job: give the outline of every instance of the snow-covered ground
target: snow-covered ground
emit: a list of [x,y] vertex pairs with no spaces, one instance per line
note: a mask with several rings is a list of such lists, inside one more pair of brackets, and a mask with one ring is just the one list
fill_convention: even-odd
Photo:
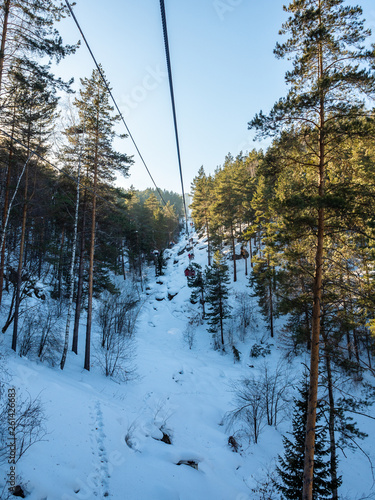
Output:
[[[189,300],[191,291],[187,286],[184,270],[188,263],[188,250],[177,256],[187,243],[183,240],[170,250],[166,274],[156,280],[151,269],[148,284],[147,297],[139,318],[136,334],[136,377],[124,384],[104,377],[94,364],[90,372],[83,370],[84,327],[81,331],[79,356],[69,353],[64,371],[18,357],[9,349],[10,339],[8,332],[3,340],[11,386],[15,387],[18,397],[28,392],[33,398],[39,396],[45,410],[47,434],[42,441],[32,446],[17,465],[17,482],[22,484],[29,500],[71,500],[92,499],[145,500],[246,500],[264,498],[252,490],[274,465],[277,454],[282,452],[282,434],[289,429],[290,423],[284,420],[277,429],[265,427],[257,444],[244,441],[241,453],[234,453],[227,442],[231,432],[223,423],[223,417],[232,407],[231,382],[243,377],[259,374],[266,359],[272,370],[283,356],[276,339],[267,358],[249,359],[250,347],[267,333],[259,318],[257,328],[250,333],[244,343],[235,342],[241,353],[241,361],[235,364],[232,353],[225,355],[212,349],[210,336],[204,324],[197,328],[194,348],[189,349],[183,334],[193,307]],[[344,482],[340,491],[341,498],[349,500],[371,498],[374,483],[369,461],[362,453],[346,450],[346,457],[340,455],[340,469]],[[371,459],[375,460],[375,427],[372,420],[362,419],[360,425],[371,435],[361,445]],[[195,235],[195,262],[205,265],[207,260],[206,244]],[[248,292],[243,261],[238,261],[238,282],[232,285],[232,290]],[[5,464],[0,471],[0,491],[5,499],[4,479],[9,472],[9,465]],[[296,358],[289,370],[298,374],[305,359]],[[177,465],[181,461],[195,462],[197,469],[185,464]],[[170,437],[171,445],[161,441],[164,433]],[[169,301],[168,293],[175,296]]]

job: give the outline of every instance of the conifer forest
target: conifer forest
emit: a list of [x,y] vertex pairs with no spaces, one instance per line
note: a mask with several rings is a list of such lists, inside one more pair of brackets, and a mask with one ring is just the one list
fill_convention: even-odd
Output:
[[[117,104],[103,64],[97,63],[82,32],[80,41],[66,45],[58,29],[62,21],[77,22],[73,3],[57,0],[1,0],[0,17],[0,331],[0,500],[17,496],[31,500],[111,499],[118,500],[365,500],[375,498],[375,40],[361,7],[342,0],[288,0],[273,56],[287,63],[284,92],[270,109],[248,116],[247,130],[254,135],[253,148],[226,154],[221,165],[203,165],[195,170],[191,185],[184,188],[174,99],[182,98],[173,86],[164,0],[160,5],[182,189],[180,193],[157,186],[144,161],[152,188],[123,187],[120,181],[130,179],[140,152]],[[72,75],[56,76],[57,65],[87,47],[94,58],[92,71],[74,87]],[[219,16],[234,9],[236,2],[212,2]]]

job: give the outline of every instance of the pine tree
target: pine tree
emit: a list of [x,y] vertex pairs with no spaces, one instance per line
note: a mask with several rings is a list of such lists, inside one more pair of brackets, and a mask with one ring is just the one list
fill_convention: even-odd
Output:
[[193,197],[193,200],[190,206],[191,210],[192,218],[194,222],[195,228],[198,232],[205,231],[207,236],[208,254],[208,265],[211,266],[211,251],[212,253],[211,244],[211,232],[212,220],[211,207],[213,199],[213,180],[211,176],[206,176],[203,166],[201,166],[196,177],[193,180],[191,188]]
[[[69,13],[68,8],[61,2],[54,0],[12,0],[4,0],[1,8],[3,12],[1,17],[2,31],[0,50],[0,90],[2,91],[4,82],[8,83],[7,76],[15,64],[21,64],[33,69],[33,72],[43,71],[43,67],[38,64],[33,56],[45,57],[58,62],[65,56],[75,52],[77,46],[64,45],[60,35],[54,25]],[[61,80],[56,80],[61,84]]]
[[303,500],[312,500],[314,468],[314,450],[318,379],[320,325],[323,275],[325,256],[325,237],[327,229],[327,209],[335,203],[327,187],[330,170],[346,139],[352,134],[366,134],[366,126],[359,118],[365,116],[369,120],[374,119],[366,109],[365,96],[374,96],[375,90],[374,62],[375,58],[374,51],[366,48],[364,43],[371,31],[364,29],[364,23],[361,19],[362,10],[358,7],[343,6],[343,0],[294,0],[285,9],[291,15],[282,28],[281,34],[288,34],[289,38],[285,43],[276,45],[275,53],[278,58],[293,57],[293,70],[286,73],[286,81],[291,86],[287,98],[281,99],[276,103],[268,117],[260,113],[248,124],[266,134],[281,134],[287,129],[297,131],[305,144],[301,154],[293,159],[296,164],[304,165],[307,172],[314,172],[317,179],[314,192],[298,203],[309,201],[313,208],[315,223],[315,263],[313,293],[312,331],[308,420],[306,430],[305,462]]
[[[306,378],[302,386],[299,390],[300,398],[294,400],[294,409],[292,421],[292,426],[291,439],[285,436],[283,437],[284,451],[284,455],[278,458],[279,463],[276,469],[281,482],[276,482],[276,487],[281,494],[283,499],[294,500],[300,500],[302,495],[304,480],[303,475],[304,463],[305,434],[308,404],[308,383]],[[315,442],[315,456],[314,479],[312,496],[313,500],[320,500],[326,498],[332,498],[333,485],[330,476],[330,463],[326,457],[330,454],[327,445],[327,436],[325,428],[318,424],[322,416],[322,409],[319,405],[317,413],[317,426],[316,430],[317,438]],[[341,480],[338,480],[339,485]]]
[[266,321],[271,337],[274,337],[274,321],[276,314],[275,294],[276,288],[276,274],[275,267],[270,264],[269,253],[266,260],[261,260],[255,263],[254,269],[250,277],[250,285],[253,290],[252,296],[258,298],[258,303],[262,314]]
[[58,100],[56,94],[56,90],[52,84],[48,74],[43,80],[39,74],[24,73],[22,66],[18,66],[13,69],[11,76],[13,95],[18,107],[17,117],[13,131],[18,140],[25,146],[24,150],[20,149],[21,161],[27,167],[22,171],[23,179],[22,219],[17,272],[17,281],[15,291],[12,350],[17,351],[18,326],[20,309],[22,277],[24,267],[25,251],[27,240],[27,227],[30,204],[35,194],[37,180],[38,160],[32,158],[32,151],[37,150],[39,154],[46,153],[48,146],[48,140],[51,133],[52,125]]
[[224,262],[224,258],[220,252],[216,251],[214,255],[213,264],[211,268],[207,267],[205,272],[206,290],[206,301],[208,305],[208,311],[206,314],[210,326],[209,331],[214,335],[215,345],[217,344],[216,336],[218,332],[220,333],[221,347],[224,352],[224,320],[230,317],[230,310],[227,302],[229,294],[227,285],[229,284],[228,267]]
[[235,248],[236,238],[238,236],[237,225],[240,220],[241,208],[241,200],[242,194],[239,188],[241,185],[238,181],[237,183],[239,170],[238,167],[242,162],[242,154],[235,160],[229,153],[225,159],[223,168],[219,169],[215,175],[214,194],[215,194],[211,208],[212,218],[215,228],[221,227],[230,240],[233,260],[233,280],[237,282],[237,268]]
[[86,329],[86,341],[84,369],[90,370],[90,356],[93,290],[94,274],[94,256],[96,232],[97,196],[102,185],[111,184],[115,179],[114,171],[119,171],[125,176],[132,161],[127,155],[115,151],[112,144],[116,135],[113,128],[120,118],[113,115],[113,108],[109,103],[109,97],[107,89],[100,75],[98,70],[94,70],[90,79],[86,78],[81,80],[82,85],[79,96],[75,101],[79,116],[78,126],[85,131],[85,142],[82,157],[82,169],[86,170],[88,179],[90,183],[91,211],[91,230],[89,256],[88,310]]
[[193,289],[191,295],[190,301],[193,303],[199,301],[202,307],[202,319],[205,319],[205,289],[206,285],[203,272],[202,271],[202,267],[196,263],[192,263],[188,268],[194,271],[194,276],[188,276],[187,280],[188,286]]

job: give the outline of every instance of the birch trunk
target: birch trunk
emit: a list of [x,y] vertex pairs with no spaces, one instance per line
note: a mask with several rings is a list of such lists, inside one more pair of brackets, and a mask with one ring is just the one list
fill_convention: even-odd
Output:
[[78,229],[79,204],[80,196],[80,178],[81,166],[82,144],[81,146],[79,156],[77,179],[76,205],[75,210],[74,233],[72,245],[72,252],[70,270],[69,276],[70,282],[69,298],[65,334],[64,346],[61,360],[60,365],[61,370],[63,370],[65,365],[67,354],[69,342],[70,325],[71,321],[73,300],[74,290],[74,266],[75,262],[77,241]]

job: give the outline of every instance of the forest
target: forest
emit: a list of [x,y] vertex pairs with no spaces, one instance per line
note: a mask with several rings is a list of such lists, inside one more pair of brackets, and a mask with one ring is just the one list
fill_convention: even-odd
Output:
[[[253,269],[250,280],[273,338],[275,317],[285,316],[285,324],[280,340],[292,354],[304,349],[310,353],[309,380],[306,412],[302,498],[314,498],[314,448],[318,446],[316,441],[317,417],[320,398],[318,388],[323,384],[328,394],[329,414],[327,421],[330,438],[330,464],[332,497],[337,499],[336,448],[335,435],[338,413],[334,390],[337,385],[334,374],[337,370],[358,381],[363,380],[365,372],[374,375],[374,181],[374,111],[373,104],[375,85],[374,63],[375,45],[369,42],[370,31],[365,29],[360,7],[344,7],[340,1],[323,1],[295,1],[283,9],[291,15],[279,31],[288,38],[282,43],[277,43],[274,53],[279,58],[289,58],[294,67],[284,75],[290,89],[286,97],[280,98],[267,116],[260,111],[247,125],[261,137],[271,136],[274,140],[266,152],[254,150],[245,155],[227,156],[223,166],[212,175],[206,175],[203,166],[193,184],[192,215],[197,229],[205,232],[213,250],[227,243],[232,248],[233,280],[236,281],[236,242],[241,241],[241,255],[249,249]],[[286,498],[300,498],[299,494],[290,497],[290,485],[282,490]]]
[[[174,192],[157,188],[143,190],[118,188],[117,177],[127,177],[135,158],[114,149],[115,139],[128,140],[115,126],[122,120],[112,104],[102,65],[80,81],[80,91],[73,93],[71,83],[53,75],[53,65],[78,50],[80,45],[65,45],[55,26],[70,13],[65,3],[54,0],[4,0],[1,7],[0,86],[0,273],[1,364],[12,355],[64,371],[81,347],[80,369],[89,372],[98,366],[106,377],[119,383],[132,380],[131,343],[152,288],[150,275],[162,289],[166,278],[189,251],[189,260],[184,264],[187,287],[168,286],[168,301],[189,288],[184,311],[184,339],[192,351],[197,331],[206,327],[214,352],[248,368],[243,355],[254,320],[249,308],[253,298],[268,334],[251,346],[250,358],[265,358],[275,345],[283,354],[283,364],[306,360],[295,397],[293,415],[288,415],[293,429],[285,434],[273,477],[251,490],[257,499],[339,499],[343,479],[338,462],[346,448],[360,448],[366,433],[356,423],[356,415],[369,415],[375,399],[375,282],[375,109],[375,45],[364,23],[361,7],[349,7],[341,0],[294,0],[284,8],[289,17],[280,30],[284,42],[276,44],[275,57],[291,61],[292,68],[284,76],[290,91],[276,102],[270,112],[249,117],[248,127],[259,138],[270,138],[269,148],[229,154],[211,175],[201,166],[191,185],[190,221],[184,221],[183,198]],[[234,384],[236,406],[225,415],[229,429],[241,422],[251,430],[249,441],[258,445],[260,410],[269,426],[277,428],[278,415],[287,403],[279,369],[270,377],[265,367],[261,385],[250,376]],[[17,436],[22,443],[14,459],[17,463],[31,446],[42,441],[43,410],[38,399],[24,398],[19,405]],[[4,423],[10,411],[6,401],[7,370],[1,365],[0,414]],[[6,428],[0,427],[0,466],[6,458]],[[244,270],[246,292],[234,295],[231,290]],[[233,432],[228,441],[232,452],[241,453],[241,439]],[[205,263],[194,261],[194,251],[204,244]],[[125,440],[129,449],[137,451],[129,427]],[[175,463],[198,468],[198,458]],[[165,420],[157,429],[171,441]],[[61,95],[70,96],[68,108],[60,108]],[[155,293],[156,301],[167,301],[162,293]],[[96,485],[105,497],[105,481]],[[191,228],[191,235],[184,234],[184,225]],[[151,318],[146,325],[157,327]]]
[[[114,150],[115,124],[121,119],[113,111],[106,86],[98,70],[94,70],[90,78],[82,78],[81,86],[62,122],[64,126],[59,138],[56,131],[61,127],[61,111],[58,107],[60,90],[70,93],[70,82],[63,82],[51,73],[51,64],[75,51],[78,46],[64,46],[53,24],[67,14],[67,8],[52,1],[41,4],[35,1],[17,2],[6,1],[3,6],[3,32],[0,66],[1,100],[1,184],[2,224],[0,278],[0,304],[8,310],[2,332],[12,329],[12,348],[15,352],[19,343],[19,318],[22,301],[30,295],[40,293],[37,283],[50,287],[50,297],[57,301],[69,299],[68,331],[74,297],[75,308],[73,352],[77,350],[78,325],[83,301],[88,308],[86,370],[90,367],[90,340],[93,297],[111,288],[110,272],[125,275],[125,257],[130,271],[139,271],[142,261],[149,263],[154,260],[153,250],[159,250],[160,257],[179,231],[179,218],[182,210],[181,197],[164,190],[162,205],[158,192],[151,189],[141,192],[131,189],[127,191],[114,186],[117,172],[126,176],[133,159]],[[56,343],[56,338],[46,339],[42,334],[37,355],[42,358],[50,343]],[[66,339],[60,368],[65,364],[67,345]],[[20,344],[21,353],[25,354],[32,346]],[[50,58],[50,63],[44,66],[40,61],[42,57]],[[3,305],[3,290],[10,301]],[[57,153],[52,146],[57,140],[59,145]]]

